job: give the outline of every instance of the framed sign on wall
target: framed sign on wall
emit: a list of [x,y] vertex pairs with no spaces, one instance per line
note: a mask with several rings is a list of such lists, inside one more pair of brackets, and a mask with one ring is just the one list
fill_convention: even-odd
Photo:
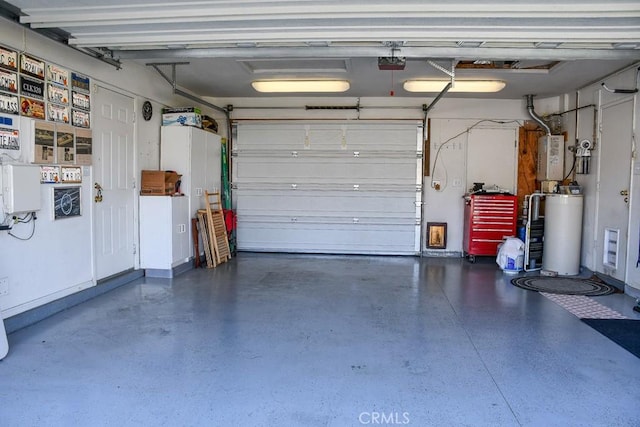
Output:
[[54,220],[73,217],[81,215],[81,186],[74,186],[72,187],[59,187],[53,188],[54,214]]
[[434,249],[446,249],[447,227],[447,223],[427,222],[427,248]]

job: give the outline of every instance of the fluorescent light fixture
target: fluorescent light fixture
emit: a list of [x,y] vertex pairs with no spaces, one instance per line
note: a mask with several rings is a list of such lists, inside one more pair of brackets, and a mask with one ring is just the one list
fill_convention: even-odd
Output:
[[[497,80],[456,80],[449,92],[497,92],[501,90],[506,86],[505,82]],[[427,92],[440,93],[451,80],[408,80],[403,84],[404,89],[409,92]]]
[[344,80],[261,80],[257,81],[253,81],[252,85],[255,90],[259,92],[274,93],[288,93],[311,92],[346,92],[350,87],[349,82]]

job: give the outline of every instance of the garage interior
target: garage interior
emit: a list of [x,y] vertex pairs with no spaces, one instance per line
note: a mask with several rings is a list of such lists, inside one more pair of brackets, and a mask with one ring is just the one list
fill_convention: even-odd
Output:
[[[39,181],[37,213],[17,221],[6,208],[10,190],[3,188],[0,271],[0,306],[9,353],[0,362],[0,413],[4,425],[120,424],[341,426],[370,424],[531,426],[540,425],[638,425],[640,359],[584,323],[573,309],[546,294],[516,288],[510,279],[546,273],[531,245],[516,275],[496,264],[496,242],[488,254],[470,250],[467,211],[474,192],[515,196],[517,226],[525,224],[538,200],[578,188],[583,203],[575,248],[561,248],[556,260],[574,259],[581,278],[596,276],[619,290],[614,294],[577,300],[624,319],[640,320],[634,308],[640,295],[640,186],[636,144],[640,63],[640,6],[636,1],[486,2],[270,1],[128,2],[0,0],[1,51],[57,69],[88,87],[77,92],[87,107],[51,100],[57,86],[50,76],[39,78],[2,60],[2,131],[20,135],[17,147],[0,146],[2,171],[26,164],[65,165],[58,153],[54,163],[37,158],[37,130],[55,125],[57,134],[73,125],[78,156],[80,138],[90,134],[89,163],[69,162],[83,176],[72,184]],[[190,221],[205,204],[204,191],[217,192],[237,221],[228,237],[233,256],[211,268],[194,268],[194,257],[207,263],[203,246],[194,249]],[[144,195],[143,170],[181,173],[181,197]],[[199,108],[214,131],[163,124],[163,109]],[[546,169],[559,166],[560,177],[540,176],[539,139],[554,135],[565,145]],[[58,218],[57,193],[77,190],[79,209],[68,218]],[[9,112],[12,98],[41,103],[48,113]],[[52,116],[56,111],[79,112],[91,125],[67,123]],[[48,92],[38,99],[23,83],[40,83]],[[3,82],[13,78],[21,83],[20,93]],[[544,241],[570,239],[562,230]],[[275,92],[271,83],[294,85]]]

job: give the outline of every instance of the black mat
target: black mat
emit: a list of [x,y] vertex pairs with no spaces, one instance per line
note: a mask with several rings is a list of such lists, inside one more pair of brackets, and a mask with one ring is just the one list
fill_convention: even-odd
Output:
[[593,296],[600,296],[615,293],[617,289],[596,278],[581,278],[559,277],[535,276],[533,277],[518,277],[511,280],[512,284],[523,289],[541,292],[545,292],[555,294]]
[[584,322],[602,334],[639,358],[640,358],[640,321],[628,319],[580,319]]

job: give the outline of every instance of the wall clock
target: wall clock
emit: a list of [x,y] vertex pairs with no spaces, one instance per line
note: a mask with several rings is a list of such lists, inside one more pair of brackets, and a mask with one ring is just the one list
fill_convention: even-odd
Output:
[[142,109],[142,113],[143,119],[148,122],[151,118],[153,113],[152,105],[150,101],[145,101],[143,104]]

